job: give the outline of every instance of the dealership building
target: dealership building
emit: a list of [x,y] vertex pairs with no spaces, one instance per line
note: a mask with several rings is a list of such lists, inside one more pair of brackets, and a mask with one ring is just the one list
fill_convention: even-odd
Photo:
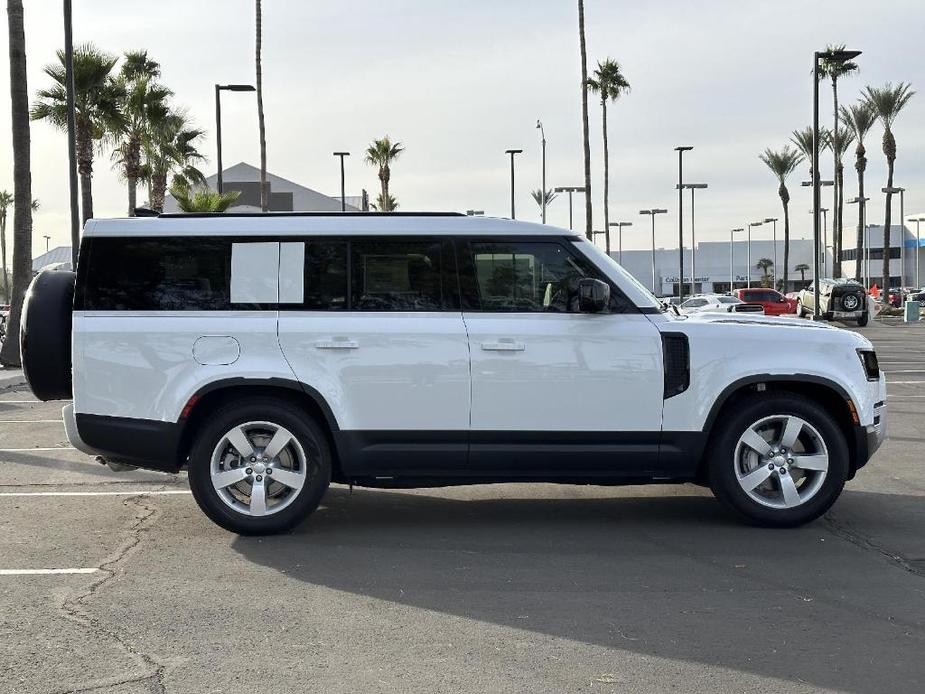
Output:
[[[736,288],[760,285],[764,273],[755,265],[763,258],[771,259],[780,279],[783,274],[784,240],[752,239],[751,244],[740,235],[733,241],[708,241],[696,243],[696,258],[690,248],[684,249],[684,272],[685,294],[691,294],[691,270],[695,272],[695,293],[724,293]],[[615,251],[610,252],[633,276],[659,296],[678,295],[679,252],[677,248],[656,248],[654,255],[654,283],[653,278],[653,253],[651,249],[623,250],[622,257]],[[916,261],[919,265],[919,280],[925,283],[925,245],[916,236],[914,229],[894,224],[891,228],[890,256],[891,286],[899,286],[901,262],[905,262],[905,286],[916,285]],[[883,226],[871,225],[867,231],[869,255],[858,267],[855,244],[856,232],[854,227],[845,229],[845,249],[842,253],[842,276],[865,277],[868,264],[871,283],[880,284],[883,254]],[[797,291],[813,279],[813,241],[807,237],[790,240],[788,284],[784,291]],[[833,256],[830,246],[820,258],[822,276],[831,276]],[[795,269],[801,264],[809,267],[801,273]]]

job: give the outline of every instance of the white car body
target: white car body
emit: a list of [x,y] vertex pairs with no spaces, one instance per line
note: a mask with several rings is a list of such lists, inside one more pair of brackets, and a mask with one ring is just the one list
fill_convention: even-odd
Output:
[[[686,315],[717,312],[722,313],[738,313],[746,303],[734,296],[715,294],[693,296],[680,305],[679,310]],[[764,309],[758,305],[748,305],[747,312],[755,314],[764,314]]]
[[[374,485],[385,479],[398,486],[434,479],[560,479],[564,481],[682,481],[699,479],[707,440],[723,405],[739,392],[782,388],[833,401],[851,419],[852,476],[884,438],[885,377],[868,380],[857,351],[873,349],[862,335],[820,324],[722,311],[683,316],[664,308],[637,281],[592,244],[563,229],[502,219],[448,215],[318,215],[231,215],[92,220],[85,227],[72,328],[73,405],[64,409],[68,437],[76,448],[145,467],[176,471],[185,464],[197,406],[213,392],[257,388],[298,393],[322,414],[340,463],[334,480]],[[322,244],[333,238],[351,244],[424,238],[456,258],[443,272],[468,282],[463,254],[471,242],[494,244],[551,243],[593,268],[626,310],[600,313],[469,310],[461,288],[462,306],[432,310],[303,310],[306,244]],[[162,244],[200,238],[231,239],[231,302],[224,310],[99,310],[86,308],[85,285],[95,271],[93,249],[102,239],[150,239]],[[378,265],[363,266],[363,283],[390,279]]]

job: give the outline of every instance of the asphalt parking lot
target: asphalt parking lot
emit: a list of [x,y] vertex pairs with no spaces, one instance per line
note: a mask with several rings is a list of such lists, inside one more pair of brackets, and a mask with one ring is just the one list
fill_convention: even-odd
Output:
[[405,492],[332,488],[316,515],[289,536],[241,539],[208,522],[188,494],[185,477],[149,472],[114,473],[68,447],[60,420],[60,403],[41,404],[13,381],[0,392],[0,692],[563,692],[808,691],[901,692],[925,690],[925,329],[925,325],[878,321],[862,331],[874,341],[888,379],[888,440],[824,519],[798,530],[762,530],[738,524],[704,491],[693,486],[608,488],[505,485]]

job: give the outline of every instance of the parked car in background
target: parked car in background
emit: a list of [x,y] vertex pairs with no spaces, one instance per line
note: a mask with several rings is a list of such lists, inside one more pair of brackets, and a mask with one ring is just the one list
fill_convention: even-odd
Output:
[[908,296],[908,300],[918,302],[920,306],[925,307],[925,288],[913,289]]
[[734,296],[747,303],[756,303],[762,306],[766,315],[777,316],[787,314],[795,314],[797,309],[797,300],[788,298],[776,290],[768,288],[749,288],[745,289],[738,289],[733,292]]
[[[820,303],[820,313],[825,320],[841,320],[854,321],[860,326],[867,325],[869,318],[867,295],[863,286],[854,279],[841,278],[837,279],[824,278],[819,281]],[[797,314],[801,317],[814,313],[814,282],[800,292],[797,308]]]
[[680,305],[681,314],[692,314],[708,312],[728,312],[737,313],[741,312],[763,314],[764,310],[760,304],[752,303],[746,303],[734,296],[726,295],[712,294],[708,295],[701,295],[690,298]]

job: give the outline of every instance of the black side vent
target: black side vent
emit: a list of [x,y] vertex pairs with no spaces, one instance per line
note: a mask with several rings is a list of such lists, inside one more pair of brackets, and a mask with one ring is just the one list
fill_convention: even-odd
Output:
[[664,398],[667,399],[686,391],[690,383],[690,355],[688,338],[686,334],[680,333],[662,333],[664,370]]

